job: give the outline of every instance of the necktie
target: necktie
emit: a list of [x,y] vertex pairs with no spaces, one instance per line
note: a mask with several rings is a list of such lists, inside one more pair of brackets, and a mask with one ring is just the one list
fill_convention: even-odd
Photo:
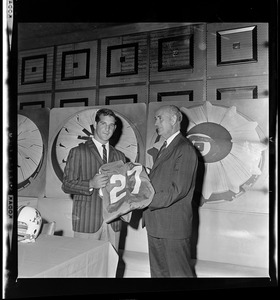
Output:
[[157,158],[159,158],[162,154],[164,150],[165,150],[167,145],[167,141],[164,141],[164,142],[158,153]]
[[107,150],[105,144],[102,145],[103,149],[103,163],[106,164],[107,162]]

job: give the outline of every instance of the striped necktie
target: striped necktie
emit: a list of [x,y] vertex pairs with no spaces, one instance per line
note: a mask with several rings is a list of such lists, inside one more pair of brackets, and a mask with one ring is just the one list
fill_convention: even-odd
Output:
[[103,149],[103,163],[106,164],[107,162],[107,150],[105,144],[102,145]]
[[165,150],[167,145],[167,141],[164,141],[164,142],[158,153],[157,158],[159,158],[162,154],[164,150]]

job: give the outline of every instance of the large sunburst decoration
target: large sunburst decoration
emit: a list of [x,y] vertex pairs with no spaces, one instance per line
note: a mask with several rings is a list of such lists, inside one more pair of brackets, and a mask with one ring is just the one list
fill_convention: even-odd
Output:
[[189,108],[181,107],[181,111],[186,114],[189,120],[189,124],[187,136],[201,153],[201,159],[204,163],[205,168],[202,189],[202,202],[232,200],[245,192],[246,188],[253,185],[262,172],[262,167],[264,163],[264,150],[268,147],[262,143],[263,137],[261,137],[257,122],[251,120],[247,117],[238,112],[235,106],[228,107],[213,105],[207,101],[204,105],[194,106]]
[[[87,140],[92,138],[94,131],[93,124],[95,119],[95,115],[98,109],[88,109],[71,116],[65,123],[57,135],[52,148],[52,158],[54,170],[58,177],[62,180],[63,172],[65,167],[68,154],[70,149]],[[110,141],[115,145],[115,148],[123,152],[130,161],[134,162],[138,160],[138,154],[139,150],[137,138],[134,130],[129,122],[122,116],[118,113],[116,113],[118,119],[121,124],[112,137]],[[121,134],[119,137],[119,130],[121,130]],[[117,142],[114,140],[117,139]]]
[[22,189],[30,184],[38,174],[43,161],[44,148],[42,136],[39,129],[35,123],[30,119],[24,115],[18,114],[18,134],[17,138],[18,144],[18,153],[17,157],[18,161],[17,163],[18,177],[18,189]]

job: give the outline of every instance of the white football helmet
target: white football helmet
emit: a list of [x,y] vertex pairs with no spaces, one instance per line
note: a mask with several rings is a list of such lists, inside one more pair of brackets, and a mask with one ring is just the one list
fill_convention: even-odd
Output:
[[19,207],[18,208],[18,241],[27,243],[30,242],[35,242],[35,240],[38,236],[41,228],[42,222],[42,218],[40,212],[36,209],[32,207],[26,206],[21,206]]

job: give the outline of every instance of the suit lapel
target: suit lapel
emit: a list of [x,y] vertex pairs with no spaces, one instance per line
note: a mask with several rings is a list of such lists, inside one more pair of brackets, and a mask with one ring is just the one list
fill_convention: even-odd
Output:
[[162,153],[160,157],[156,159],[156,160],[152,168],[152,170],[156,169],[159,164],[163,161],[164,161],[166,157],[173,149],[177,147],[177,145],[182,137],[181,134],[178,134],[168,146]]
[[90,150],[95,156],[100,163],[101,164],[103,164],[103,161],[96,146],[92,140],[91,139],[89,140],[85,143],[89,148]]
[[109,157],[108,162],[111,162],[115,160],[114,158],[115,156],[115,151],[114,147],[109,144]]

